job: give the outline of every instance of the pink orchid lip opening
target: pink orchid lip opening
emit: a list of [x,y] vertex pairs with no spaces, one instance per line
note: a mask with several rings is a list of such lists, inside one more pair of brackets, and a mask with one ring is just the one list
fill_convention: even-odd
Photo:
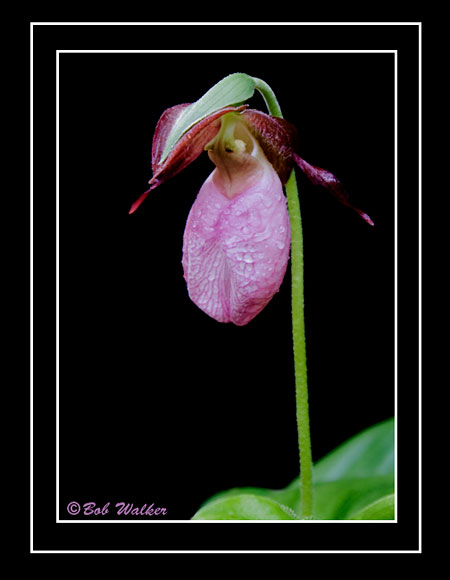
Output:
[[232,113],[228,113],[222,117],[220,130],[216,137],[205,147],[211,160],[216,165],[216,170],[213,175],[213,180],[220,191],[230,199],[245,190],[261,177],[268,162],[262,150],[243,122],[239,115]]
[[239,326],[247,324],[262,310],[279,290],[285,274],[289,257],[290,239],[290,227],[286,201],[280,180],[258,144],[238,119],[224,116],[221,131],[208,147],[209,156],[216,164],[216,168],[204,183],[191,209],[184,232],[182,264],[190,298],[200,309],[219,322],[231,322]]

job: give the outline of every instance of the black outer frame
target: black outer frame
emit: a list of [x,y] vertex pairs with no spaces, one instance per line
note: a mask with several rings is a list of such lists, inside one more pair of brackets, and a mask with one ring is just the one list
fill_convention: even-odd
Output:
[[[305,551],[417,551],[419,547],[419,415],[418,338],[418,266],[419,122],[419,26],[400,25],[302,26],[302,36],[286,34],[286,27],[273,25],[270,33],[280,39],[276,48],[318,50],[363,49],[398,50],[398,169],[399,233],[398,390],[399,402],[408,393],[407,403],[401,408],[409,410],[399,414],[398,446],[402,451],[397,483],[407,482],[398,498],[398,523],[332,523],[282,524],[225,523],[141,524],[128,523],[75,524],[56,523],[54,510],[48,507],[55,504],[54,471],[55,425],[55,404],[53,383],[56,347],[54,331],[55,305],[54,281],[55,217],[54,197],[39,195],[54,182],[56,153],[54,140],[55,128],[55,58],[57,49],[134,49],[165,48],[163,35],[169,29],[160,27],[138,31],[137,26],[33,26],[34,116],[34,273],[34,476],[33,551],[115,550],[174,551],[184,550]],[[179,46],[171,39],[170,48],[204,48],[200,28],[197,32],[189,25],[189,40],[175,27]],[[250,25],[240,29],[241,37],[248,45],[239,48],[262,48],[258,27]],[[214,44],[221,49],[222,34],[229,30],[216,27]],[[42,135],[47,135],[45,150],[41,145]]]

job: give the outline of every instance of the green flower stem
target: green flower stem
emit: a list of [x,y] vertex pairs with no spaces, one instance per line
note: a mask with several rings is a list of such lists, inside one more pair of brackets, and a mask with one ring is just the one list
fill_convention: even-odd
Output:
[[[300,478],[302,505],[300,516],[304,519],[310,519],[313,514],[313,500],[312,477],[313,468],[311,447],[307,378],[305,329],[304,318],[303,245],[302,225],[299,199],[296,181],[295,173],[293,170],[285,186],[291,230],[291,281],[292,325],[296,392],[296,409],[300,464]],[[254,78],[256,88],[262,95],[269,111],[273,116],[282,117],[281,109],[273,91],[264,81]]]
[[311,446],[308,397],[304,311],[303,253],[303,245],[302,226],[300,208],[295,172],[293,170],[285,186],[291,230],[291,287],[293,343],[296,391],[296,406],[300,461],[300,474],[302,505],[301,517],[306,518],[312,517],[313,507],[312,474],[313,468]]

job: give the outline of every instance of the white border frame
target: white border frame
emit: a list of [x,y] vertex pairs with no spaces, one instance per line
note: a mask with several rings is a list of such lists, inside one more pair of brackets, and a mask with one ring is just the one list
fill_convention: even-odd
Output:
[[[422,154],[421,147],[421,90],[422,86],[421,45],[421,23],[382,22],[350,23],[335,23],[331,22],[305,23],[288,22],[284,23],[214,22],[163,22],[152,23],[138,22],[134,23],[68,22],[30,22],[30,29],[30,553],[221,553],[409,553],[413,551],[331,551],[276,550],[272,551],[232,550],[228,551],[192,550],[80,550],[33,550],[33,403],[34,398],[33,379],[33,179],[33,27],[41,25],[123,25],[180,26],[203,25],[278,25],[303,25],[307,26],[322,25],[410,25],[419,27],[419,207],[419,395],[419,553],[422,549],[421,534],[421,376],[421,264],[421,206],[422,202],[421,173]],[[397,148],[398,144],[397,87],[398,72],[397,50],[56,50],[56,188],[57,192],[56,203],[56,336],[57,359],[56,380],[56,523],[70,524],[75,523],[185,523],[189,524],[202,523],[231,523],[227,521],[176,520],[60,520],[59,515],[59,54],[66,53],[393,53],[395,57],[395,177],[395,299],[395,439],[397,443],[397,352],[398,260],[398,236],[397,223],[398,199]],[[349,520],[269,521],[251,520],[238,523],[291,523],[295,524],[344,523],[363,523]],[[397,523],[397,509],[396,519],[391,521],[371,520],[366,523]],[[397,445],[395,445],[395,474],[397,483]],[[395,494],[397,507],[397,484]]]

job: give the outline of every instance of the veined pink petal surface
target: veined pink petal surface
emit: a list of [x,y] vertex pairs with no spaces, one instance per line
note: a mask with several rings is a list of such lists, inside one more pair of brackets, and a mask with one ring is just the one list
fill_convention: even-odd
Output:
[[230,199],[219,190],[211,174],[202,187],[191,209],[185,229],[183,245],[183,268],[190,298],[201,309],[219,322],[232,322],[239,326],[247,324],[263,309],[279,289],[286,271],[290,248],[290,228],[286,202],[279,176],[268,163],[259,179],[242,192]]

